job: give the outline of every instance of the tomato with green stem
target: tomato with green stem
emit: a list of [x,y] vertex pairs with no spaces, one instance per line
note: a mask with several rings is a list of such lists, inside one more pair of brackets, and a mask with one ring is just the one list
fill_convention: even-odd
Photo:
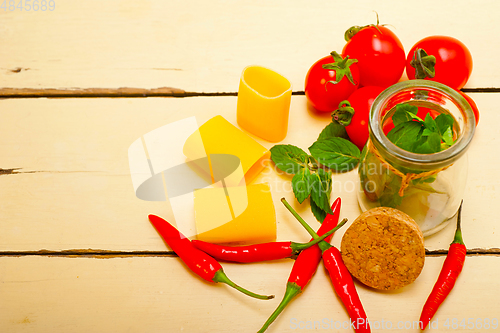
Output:
[[369,134],[368,129],[370,110],[375,98],[385,89],[378,86],[368,86],[357,89],[347,100],[341,102],[338,109],[332,113],[332,118],[344,126],[351,141],[361,150],[362,150],[368,139]]
[[321,112],[333,112],[338,106],[339,102],[349,97],[359,86],[359,71],[356,63],[357,59],[350,59],[349,57],[343,58],[334,51],[329,55],[319,60],[311,66],[306,76],[305,83],[305,95],[312,106],[317,110]]
[[402,44],[398,37],[389,29],[382,25],[378,25],[378,17],[377,24],[360,27],[356,26],[352,27],[346,31],[345,38],[347,42],[344,47],[342,53],[343,57],[349,56],[358,60],[358,64],[360,75],[360,86],[376,86],[387,87],[399,81],[405,68],[406,58],[405,52]]
[[459,91],[466,84],[471,74],[473,65],[471,53],[468,49],[462,42],[455,38],[447,36],[429,36],[417,42],[410,50],[407,56],[406,63],[406,71],[409,79],[426,79],[442,83]]

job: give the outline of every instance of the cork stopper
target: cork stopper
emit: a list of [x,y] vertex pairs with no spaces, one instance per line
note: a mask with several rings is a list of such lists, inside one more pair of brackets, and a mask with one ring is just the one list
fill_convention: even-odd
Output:
[[352,275],[367,286],[381,290],[394,290],[405,286],[413,282],[420,275],[425,259],[425,252],[423,235],[415,221],[408,215],[396,209],[385,207],[377,207],[361,214],[346,231],[341,242],[342,257],[346,266]]

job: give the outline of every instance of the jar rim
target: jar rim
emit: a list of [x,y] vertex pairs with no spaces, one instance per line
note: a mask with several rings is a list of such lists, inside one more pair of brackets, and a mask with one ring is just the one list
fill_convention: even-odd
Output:
[[[420,79],[399,82],[385,89],[374,101],[371,107],[369,121],[370,137],[375,139],[376,143],[384,147],[395,157],[406,162],[414,163],[433,164],[440,164],[455,160],[464,154],[473,137],[475,130],[475,117],[471,107],[462,95],[452,88],[438,82]],[[403,149],[397,146],[389,140],[383,131],[380,114],[383,110],[382,108],[389,99],[397,93],[406,90],[419,88],[428,89],[444,94],[451,100],[458,105],[464,116],[464,125],[460,135],[455,143],[448,148],[439,152],[430,154],[424,154],[414,153]]]

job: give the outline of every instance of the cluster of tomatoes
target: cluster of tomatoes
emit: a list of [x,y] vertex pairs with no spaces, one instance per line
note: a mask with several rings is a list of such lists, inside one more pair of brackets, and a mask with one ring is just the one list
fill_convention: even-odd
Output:
[[378,24],[361,27],[355,26],[347,30],[345,34],[346,43],[340,56],[334,53],[319,60],[308,70],[305,82],[305,93],[312,106],[320,112],[335,112],[347,100],[354,112],[345,128],[352,142],[362,149],[368,138],[368,123],[370,107],[377,96],[386,88],[400,81],[406,68],[407,79],[422,78],[439,82],[457,90],[470,104],[475,114],[477,124],[479,117],[477,106],[471,98],[459,90],[467,83],[472,71],[472,57],[466,46],[461,42],[453,37],[441,36],[433,36],[425,38],[416,43],[406,55],[402,43],[392,31],[384,26]]

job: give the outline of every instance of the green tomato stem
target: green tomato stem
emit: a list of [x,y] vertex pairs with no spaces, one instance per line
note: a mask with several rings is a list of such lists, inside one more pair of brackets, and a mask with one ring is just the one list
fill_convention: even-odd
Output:
[[344,126],[348,126],[351,122],[353,116],[355,112],[354,108],[353,108],[348,100],[343,100],[345,101],[340,102],[337,110],[333,111],[331,115],[333,121],[337,121],[339,123]]
[[435,74],[436,57],[432,55],[428,55],[425,50],[421,49],[422,48],[417,48],[414,53],[413,57],[410,63],[411,66],[415,68],[415,78],[420,79],[424,79],[428,77],[430,78],[434,78]]

